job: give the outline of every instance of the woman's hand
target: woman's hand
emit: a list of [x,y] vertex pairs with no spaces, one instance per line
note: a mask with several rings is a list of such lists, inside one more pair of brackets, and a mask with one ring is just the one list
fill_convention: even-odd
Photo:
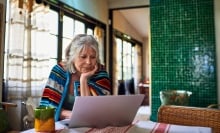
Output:
[[90,71],[85,73],[81,73],[80,80],[80,90],[81,96],[89,96],[90,94],[90,92],[88,84],[88,78],[93,75],[94,75],[94,74],[97,70],[98,69],[98,65],[96,64],[93,70]]
[[61,120],[66,119],[70,119],[72,112],[73,111],[62,109],[61,111],[60,118]]
[[94,69],[90,71],[85,73],[81,73],[81,78],[86,78],[86,79],[93,75],[94,75],[98,68],[98,67],[97,63],[94,67]]

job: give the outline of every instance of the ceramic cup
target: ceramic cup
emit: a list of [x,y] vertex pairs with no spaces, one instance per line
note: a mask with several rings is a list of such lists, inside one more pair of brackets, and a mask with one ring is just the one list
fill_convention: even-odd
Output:
[[39,107],[34,110],[35,116],[35,120],[34,127],[36,132],[54,132],[55,130],[55,121],[54,117],[55,109],[50,107]]

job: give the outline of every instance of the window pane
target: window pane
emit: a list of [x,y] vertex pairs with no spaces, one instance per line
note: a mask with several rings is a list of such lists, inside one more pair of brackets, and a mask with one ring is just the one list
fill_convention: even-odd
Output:
[[81,22],[76,20],[75,23],[75,34],[74,32],[75,36],[77,34],[84,34],[85,32],[85,27],[84,23]]
[[124,66],[130,67],[131,65],[131,44],[125,41],[123,41],[123,54],[124,60],[123,58],[124,62]]
[[73,28],[74,24],[74,20],[71,18],[67,16],[63,16],[63,37],[72,38],[73,36],[73,32],[74,26]]
[[93,30],[89,28],[87,30],[87,35],[93,35]]
[[122,80],[122,40],[120,38],[116,38],[116,47],[117,51],[116,49],[117,53],[117,65],[116,70],[118,77],[117,75],[118,80]]
[[131,79],[132,75],[132,71],[131,66],[132,66],[131,62],[132,58],[131,55],[132,49],[131,45],[132,47],[131,43],[127,42],[128,41],[123,41],[123,77],[124,75],[123,79]]
[[65,51],[66,47],[70,44],[71,40],[72,39],[63,38],[62,52],[62,60],[66,59],[65,58]]

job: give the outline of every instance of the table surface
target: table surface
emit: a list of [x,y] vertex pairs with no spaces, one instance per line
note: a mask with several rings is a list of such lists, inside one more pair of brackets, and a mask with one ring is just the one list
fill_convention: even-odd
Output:
[[[150,121],[136,121],[129,125],[121,127],[113,127],[109,126],[104,128],[99,129],[97,128],[84,127],[78,128],[69,128],[60,121],[55,123],[56,125],[56,133],[98,133],[102,132],[109,133],[115,132],[126,133],[158,133],[156,132],[165,133],[212,133],[212,132],[211,128],[207,127],[189,126],[177,125],[161,123]],[[30,129],[22,132],[20,133],[31,133],[35,132],[34,129]]]

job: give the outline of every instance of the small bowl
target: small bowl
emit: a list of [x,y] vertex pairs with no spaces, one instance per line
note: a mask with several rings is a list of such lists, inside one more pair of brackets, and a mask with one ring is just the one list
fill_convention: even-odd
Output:
[[165,91],[160,91],[160,96],[161,104],[164,105],[178,105],[187,106],[189,103],[190,96],[192,95],[192,92],[184,90],[163,90]]

